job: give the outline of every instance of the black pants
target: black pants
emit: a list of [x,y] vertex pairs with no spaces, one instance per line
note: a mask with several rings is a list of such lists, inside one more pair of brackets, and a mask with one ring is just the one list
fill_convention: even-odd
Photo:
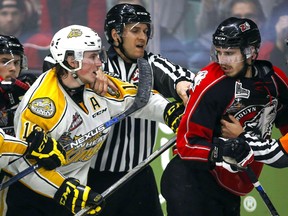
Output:
[[52,199],[43,196],[36,193],[18,182],[17,182],[12,185],[9,188],[6,201],[7,201],[8,209],[6,216],[19,216],[17,215],[26,216],[72,216],[73,214],[69,211],[63,206],[62,206]]
[[[163,216],[163,214],[159,200],[159,196],[155,179],[154,174],[152,169],[149,165],[112,194],[106,200],[106,204],[102,211],[101,216]],[[88,184],[95,192],[101,193],[111,186],[112,184],[116,182],[126,174],[126,172],[121,173],[105,172],[100,172],[93,169],[90,169],[88,177]]]
[[161,192],[167,202],[167,210],[168,216],[240,216],[240,197],[233,194],[224,189],[217,183],[212,175],[208,170],[198,169],[191,165],[191,162],[182,160],[176,155],[170,162],[164,171],[161,181]]

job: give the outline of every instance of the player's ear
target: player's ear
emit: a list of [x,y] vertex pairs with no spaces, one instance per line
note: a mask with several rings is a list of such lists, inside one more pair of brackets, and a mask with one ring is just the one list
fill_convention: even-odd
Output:
[[66,60],[67,61],[69,66],[72,68],[77,68],[78,66],[78,62],[76,61],[75,60],[74,56],[68,56]]
[[121,39],[116,30],[117,29],[112,29],[111,34],[112,37],[114,42],[114,45],[117,46],[119,45],[119,41],[121,41]]

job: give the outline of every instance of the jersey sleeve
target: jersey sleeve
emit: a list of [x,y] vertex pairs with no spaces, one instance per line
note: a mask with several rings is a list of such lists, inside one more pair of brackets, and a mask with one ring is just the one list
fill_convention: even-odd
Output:
[[188,81],[192,82],[194,78],[194,73],[187,69],[180,66],[181,65],[176,65],[171,62],[167,59],[162,57],[159,55],[155,55],[151,53],[148,54],[149,58],[148,60],[150,63],[152,68],[154,80],[154,89],[161,93],[164,97],[168,98],[172,97],[178,101],[182,101],[181,100],[176,91],[176,84],[181,81]]
[[287,134],[279,139],[262,139],[256,136],[253,136],[249,133],[247,132],[240,135],[240,137],[242,137],[248,142],[252,149],[254,153],[254,159],[259,162],[270,165],[271,166],[279,168],[283,168],[288,166],[288,134]]
[[[226,82],[226,76],[220,73],[216,74],[218,70],[217,65],[211,65],[197,73],[191,91],[189,100],[178,130],[177,139],[177,152],[182,159],[208,163],[208,159],[211,147],[213,136],[220,136],[220,127],[219,123],[224,111],[233,97],[233,91],[227,91],[227,89],[234,89],[233,85]],[[209,73],[210,69],[212,73]]]
[[27,143],[16,138],[8,135],[4,133],[4,132],[1,128],[0,131],[0,169],[6,166],[12,161],[17,159],[23,156],[27,149]]
[[[115,116],[128,109],[133,103],[135,99],[137,92],[137,86],[110,76],[107,77],[114,82],[118,89],[118,92],[113,95],[107,93],[106,97],[109,105],[109,110],[112,116]],[[131,114],[132,117],[146,119],[160,122],[164,123],[163,113],[165,108],[169,101],[156,91],[152,89],[148,103],[142,108]]]
[[275,75],[273,76],[273,80],[274,80],[276,84],[279,97],[279,107],[275,121],[275,125],[280,131],[282,135],[286,135],[284,134],[288,133],[288,120],[287,122],[288,116],[288,79],[286,75],[282,70],[275,66],[273,66],[273,71],[274,69]]
[[[64,182],[65,178],[61,173],[55,170],[47,170],[43,168],[39,168],[39,169],[27,175],[19,180],[19,181],[27,187],[39,194],[45,196],[49,198],[53,198],[56,192],[63,182]],[[4,168],[3,167],[4,172],[8,173],[13,176],[26,169],[30,166],[36,163],[35,162],[34,160],[27,160],[27,159],[23,157],[18,160],[17,160]]]

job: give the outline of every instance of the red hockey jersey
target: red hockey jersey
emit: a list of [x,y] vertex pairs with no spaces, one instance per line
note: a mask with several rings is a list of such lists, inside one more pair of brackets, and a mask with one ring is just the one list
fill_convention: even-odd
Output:
[[[282,115],[281,119],[277,120],[277,114],[281,109],[285,109],[288,104],[288,81],[283,71],[273,66],[268,61],[260,61],[256,60],[253,66],[253,78],[235,78],[227,77],[217,63],[212,63],[201,70],[196,76],[191,89],[189,101],[178,130],[177,141],[177,152],[182,159],[197,162],[192,164],[196,164],[210,163],[208,159],[212,143],[213,137],[217,137],[221,136],[221,130],[220,119],[226,114],[231,114],[239,120],[246,131],[250,131],[254,134],[262,138],[269,138],[272,132],[272,128],[276,120],[283,128],[287,128],[287,122],[280,122],[285,120]],[[215,177],[219,184],[231,192],[238,195],[245,195],[251,191],[253,187],[245,172],[232,173],[221,167],[216,167],[211,170],[212,175]],[[259,176],[264,164],[254,161],[251,165],[255,173]]]

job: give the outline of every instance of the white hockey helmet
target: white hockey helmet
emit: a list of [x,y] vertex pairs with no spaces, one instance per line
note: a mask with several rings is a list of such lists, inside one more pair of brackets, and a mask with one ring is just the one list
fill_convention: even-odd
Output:
[[[61,29],[55,33],[50,44],[50,51],[55,61],[68,71],[73,72],[77,71],[82,68],[82,64],[83,56],[85,51],[97,51],[101,52],[102,46],[101,39],[95,31],[88,27],[79,25],[71,25]],[[79,62],[79,67],[73,70],[67,67],[67,65],[63,64],[68,53],[73,53],[75,60]]]

